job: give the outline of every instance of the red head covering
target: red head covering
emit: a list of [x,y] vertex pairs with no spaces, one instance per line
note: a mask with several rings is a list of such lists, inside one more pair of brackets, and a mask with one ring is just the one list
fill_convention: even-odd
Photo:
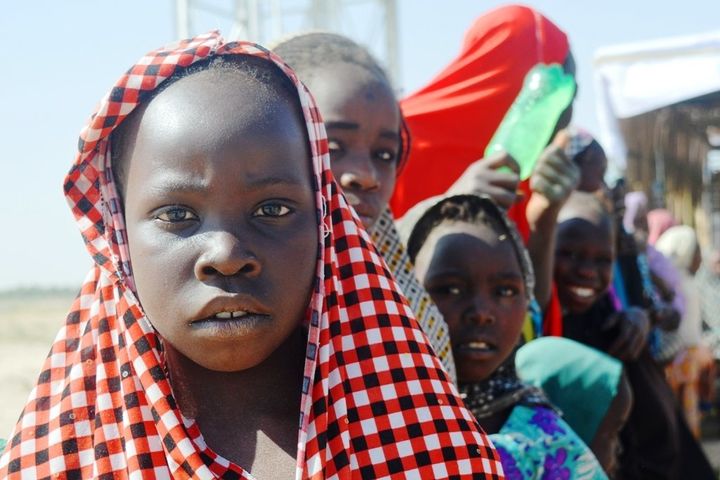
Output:
[[296,84],[310,143],[318,217],[319,247],[316,282],[304,324],[308,332],[302,399],[298,409],[299,428],[296,478],[387,478],[412,475],[417,478],[473,477],[503,478],[496,452],[450,383],[395,282],[332,178],[324,127],[313,100],[291,70],[279,58],[261,47],[242,42],[224,43],[216,32],[147,54],[122,77],[102,102],[81,135],[79,152],[65,183],[66,195],[95,263],[54,343],[30,398],[0,461],[0,478],[196,478],[251,479],[250,473],[216,454],[204,441],[196,422],[181,415],[165,370],[160,340],[138,301],[133,286],[123,218],[111,171],[110,134],[149,93],[179,69],[205,58],[223,55],[254,55],[274,63]]
[[466,34],[460,54],[426,86],[402,100],[401,106],[412,135],[412,147],[408,161],[397,183],[391,205],[395,215],[400,216],[419,201],[445,192],[470,163],[483,157],[485,148],[508,109],[518,94],[527,73],[537,63],[563,63],[569,52],[568,38],[559,28],[535,10],[521,6],[505,6],[479,17]]

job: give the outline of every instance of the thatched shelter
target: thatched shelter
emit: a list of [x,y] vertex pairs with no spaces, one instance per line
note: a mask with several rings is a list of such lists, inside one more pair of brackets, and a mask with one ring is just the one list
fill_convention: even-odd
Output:
[[620,128],[627,147],[626,176],[628,183],[635,189],[644,189],[655,206],[668,208],[685,224],[696,226],[702,234],[706,242],[712,238],[719,239],[717,226],[715,236],[711,232],[713,212],[720,213],[720,175],[711,173],[708,164],[708,153],[712,148],[708,138],[708,128],[720,127],[720,91],[629,118],[620,120]]
[[720,247],[720,161],[712,158],[720,155],[720,32],[703,35],[606,48],[597,53],[595,62],[599,91],[599,115],[602,131],[601,139],[618,174],[623,175],[632,189],[645,191],[655,207],[668,207],[683,223],[696,227],[703,243]]

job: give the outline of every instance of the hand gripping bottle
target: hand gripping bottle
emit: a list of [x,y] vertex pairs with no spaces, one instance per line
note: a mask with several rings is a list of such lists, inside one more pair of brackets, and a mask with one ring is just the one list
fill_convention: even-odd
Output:
[[523,181],[530,176],[538,158],[549,142],[558,120],[563,112],[573,100],[576,86],[573,76],[565,73],[559,64],[538,64],[526,74],[522,89],[504,117],[485,150],[485,156],[498,151],[506,151],[520,164],[520,176]]

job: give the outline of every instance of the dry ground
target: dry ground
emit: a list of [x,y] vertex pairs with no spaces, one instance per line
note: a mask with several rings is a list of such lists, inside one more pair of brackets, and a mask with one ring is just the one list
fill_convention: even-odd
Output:
[[18,417],[37,378],[44,360],[74,298],[74,291],[47,291],[41,292],[20,291],[11,293],[0,293],[0,392],[0,439],[8,437]]

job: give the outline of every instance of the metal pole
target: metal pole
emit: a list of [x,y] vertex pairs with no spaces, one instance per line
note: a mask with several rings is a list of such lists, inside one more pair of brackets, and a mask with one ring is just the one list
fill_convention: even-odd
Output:
[[400,72],[399,57],[399,51],[398,47],[399,43],[397,5],[396,0],[384,0],[385,12],[386,59],[387,63],[386,67],[396,88],[398,88],[402,83]]
[[266,41],[270,40],[275,41],[280,38],[283,33],[283,27],[282,8],[280,0],[271,0],[270,5],[270,16],[271,20],[270,33],[271,37],[268,39],[263,39]]
[[176,17],[175,34],[178,39],[190,38],[190,17],[189,13],[190,5],[190,0],[175,0]]
[[247,5],[247,15],[248,37],[246,40],[249,40],[255,42],[261,43],[265,40],[260,37],[259,7],[257,0],[248,0]]

